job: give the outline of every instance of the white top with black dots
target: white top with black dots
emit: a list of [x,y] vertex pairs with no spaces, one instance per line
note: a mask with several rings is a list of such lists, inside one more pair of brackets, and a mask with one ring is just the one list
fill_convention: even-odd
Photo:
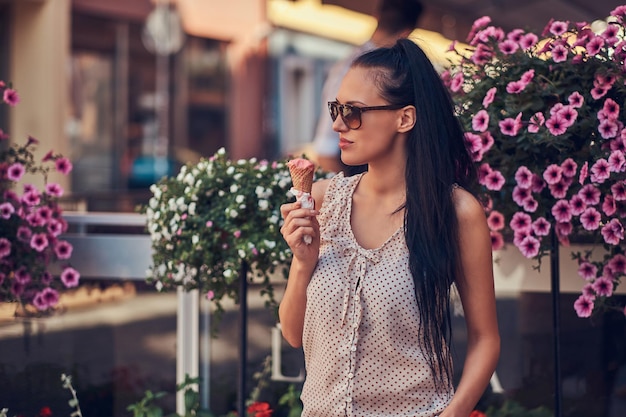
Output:
[[388,416],[433,417],[442,412],[452,397],[452,392],[436,392],[432,374],[422,349],[422,341],[419,336],[419,315],[414,292],[414,286],[408,263],[409,254],[402,228],[398,229],[380,248],[366,250],[357,243],[350,225],[352,195],[362,175],[347,177],[339,174],[330,181],[318,219],[320,224],[321,242],[319,261],[307,290],[307,302],[304,325],[303,342],[307,374],[301,398],[304,406],[302,417],[353,416],[357,417]]

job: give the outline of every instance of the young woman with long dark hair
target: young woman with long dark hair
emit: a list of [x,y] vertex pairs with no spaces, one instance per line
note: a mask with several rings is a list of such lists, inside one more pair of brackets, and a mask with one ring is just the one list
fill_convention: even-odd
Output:
[[[294,253],[289,279],[279,312],[283,336],[292,346],[304,348],[307,375],[302,395],[304,417],[365,416],[467,417],[483,393],[495,368],[499,354],[499,337],[496,315],[490,238],[483,209],[471,192],[476,176],[451,100],[436,71],[421,49],[412,40],[400,39],[393,47],[376,49],[357,58],[343,80],[335,101],[328,103],[334,130],[338,132],[342,161],[349,165],[368,164],[368,172],[350,177],[338,176],[314,183],[312,192],[317,209],[303,209],[299,202],[282,205],[282,234]],[[455,389],[452,385],[450,290],[454,283],[458,289],[467,324],[468,348],[462,376]],[[302,242],[305,235],[313,236],[311,245]]]

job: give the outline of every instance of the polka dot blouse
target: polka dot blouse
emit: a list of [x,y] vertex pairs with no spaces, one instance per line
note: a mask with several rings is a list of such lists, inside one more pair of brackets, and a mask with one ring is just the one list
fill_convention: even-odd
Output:
[[408,253],[402,228],[396,231],[380,248],[364,249],[357,243],[350,226],[352,195],[362,175],[346,177],[340,174],[331,179],[318,217],[321,229],[321,242],[319,262],[308,287],[303,339],[307,376],[301,398],[304,405],[302,417],[358,416],[391,416],[433,417],[441,413],[451,399],[452,392],[437,393],[429,366],[421,348],[422,342],[418,335],[419,315],[414,294],[414,287],[408,264]]

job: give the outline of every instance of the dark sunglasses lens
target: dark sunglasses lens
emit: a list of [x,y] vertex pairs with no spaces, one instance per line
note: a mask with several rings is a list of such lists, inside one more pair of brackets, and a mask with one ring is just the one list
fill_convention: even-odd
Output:
[[343,105],[341,108],[342,118],[346,124],[349,128],[354,129],[358,127],[360,123],[360,113],[356,107],[349,105]]
[[339,104],[335,102],[330,102],[329,101],[328,106],[332,121],[335,121],[338,115],[339,111],[338,106],[339,108]]

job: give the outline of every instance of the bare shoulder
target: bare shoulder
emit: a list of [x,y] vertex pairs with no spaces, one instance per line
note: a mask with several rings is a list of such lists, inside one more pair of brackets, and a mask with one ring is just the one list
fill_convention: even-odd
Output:
[[330,179],[323,179],[317,181],[313,183],[312,187],[312,191],[311,193],[313,198],[315,202],[315,208],[319,210],[322,206],[325,194],[330,182]]
[[485,221],[485,212],[482,205],[474,195],[461,187],[455,186],[452,192],[452,196],[458,221],[462,224],[465,223],[473,223],[477,221]]

